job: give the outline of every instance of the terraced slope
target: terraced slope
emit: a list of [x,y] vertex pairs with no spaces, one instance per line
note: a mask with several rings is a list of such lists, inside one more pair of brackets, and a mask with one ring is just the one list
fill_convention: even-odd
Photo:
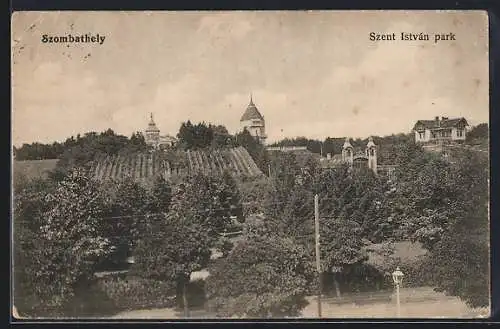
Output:
[[238,148],[210,150],[201,150],[181,152],[174,154],[160,151],[151,153],[145,153],[128,156],[108,156],[97,158],[92,169],[95,178],[99,180],[114,179],[120,179],[128,176],[138,181],[149,181],[159,176],[169,179],[199,172],[211,175],[222,174],[225,170],[238,177],[251,177],[263,175],[245,148],[239,146]]

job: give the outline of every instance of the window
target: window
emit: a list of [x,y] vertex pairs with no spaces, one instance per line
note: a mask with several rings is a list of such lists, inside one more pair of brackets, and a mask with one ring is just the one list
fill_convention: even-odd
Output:
[[426,132],[422,131],[420,132],[419,133],[419,137],[420,139],[424,139],[425,133]]
[[451,137],[451,131],[449,130],[443,130],[441,133],[441,137],[445,138],[450,137]]
[[459,137],[463,137],[463,130],[462,129],[458,129],[457,132],[457,136]]

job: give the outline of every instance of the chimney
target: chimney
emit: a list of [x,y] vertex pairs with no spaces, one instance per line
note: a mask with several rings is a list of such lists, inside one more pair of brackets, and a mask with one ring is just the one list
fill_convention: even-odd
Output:
[[436,116],[435,119],[435,125],[439,127],[440,125],[439,116]]

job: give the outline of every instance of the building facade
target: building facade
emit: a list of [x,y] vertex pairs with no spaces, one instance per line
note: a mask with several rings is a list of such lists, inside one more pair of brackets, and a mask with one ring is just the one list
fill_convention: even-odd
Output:
[[415,135],[415,142],[426,144],[443,144],[464,141],[465,142],[468,124],[465,118],[456,118],[450,119],[446,117],[442,117],[440,118],[436,116],[434,120],[418,120],[414,126],[413,131]]
[[321,158],[321,167],[326,169],[335,167],[345,163],[349,164],[352,169],[363,168],[369,168],[377,175],[386,177],[390,180],[395,180],[395,175],[396,165],[390,164],[378,164],[378,147],[374,142],[372,137],[369,137],[367,145],[364,149],[355,149],[352,145],[349,138],[346,138],[342,148],[342,153],[334,155],[328,154],[326,158]]
[[245,129],[261,143],[265,145],[267,137],[265,129],[265,120],[253,102],[253,99],[251,95],[250,102],[240,120],[240,126],[241,130],[245,130]]
[[352,167],[357,168],[366,167],[372,170],[377,175],[377,147],[373,141],[373,137],[369,137],[369,140],[364,150],[359,150],[355,151],[348,138],[345,140],[342,151],[342,162],[347,163]]
[[160,129],[156,125],[153,118],[153,114],[151,112],[150,116],[150,120],[148,124],[148,128],[145,131],[145,141],[148,146],[152,146],[154,149],[165,147],[171,147],[175,145],[177,141],[175,137],[167,135],[160,135]]

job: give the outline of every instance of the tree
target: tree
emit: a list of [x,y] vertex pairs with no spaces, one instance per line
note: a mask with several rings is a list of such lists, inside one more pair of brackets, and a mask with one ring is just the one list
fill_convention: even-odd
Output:
[[113,248],[113,252],[108,255],[107,261],[116,265],[124,262],[127,257],[131,256],[132,251],[136,243],[144,232],[146,215],[152,212],[153,200],[147,190],[129,177],[119,181],[114,181],[107,184],[103,184],[103,190],[105,191],[107,199],[106,218],[103,222],[103,229]]
[[287,153],[279,153],[272,161],[270,165],[271,169],[271,180],[272,188],[268,191],[267,196],[264,202],[264,212],[265,216],[271,219],[279,218],[285,208],[291,192],[295,187],[301,172],[300,168],[297,164],[294,153]]
[[178,305],[184,305],[186,316],[188,312],[188,307],[186,293],[186,289],[191,273],[202,269],[206,267],[210,258],[210,249],[218,246],[220,241],[220,233],[226,231],[231,225],[231,212],[235,209],[229,206],[237,199],[233,191],[227,189],[232,186],[230,180],[226,177],[225,181],[200,174],[196,174],[177,186],[172,198],[168,213],[164,216],[152,216],[149,221],[148,230],[149,234],[145,234],[139,241],[134,253],[136,260],[132,270],[139,275],[148,278],[173,282],[177,287],[177,297]]
[[230,141],[230,136],[226,128],[221,125],[214,125],[203,122],[194,125],[189,121],[182,123],[177,136],[182,149],[193,149],[206,148],[211,146],[214,147],[225,147]]
[[[29,261],[21,266],[25,273],[23,278],[29,282],[24,287],[29,286],[32,290],[22,292],[28,295],[33,294],[35,302],[34,306],[46,314],[55,314],[46,312],[62,310],[74,296],[78,289],[89,285],[93,278],[95,267],[99,260],[109,252],[109,242],[102,236],[101,219],[105,209],[102,191],[80,170],[74,168],[65,179],[57,184],[56,188],[45,195],[42,206],[38,215],[39,227],[33,227],[16,241],[29,256]],[[22,238],[29,238],[33,239],[28,241]]]
[[230,144],[232,137],[229,133],[226,127],[222,125],[209,125],[213,132],[213,138],[211,146],[215,148],[219,148],[228,146]]
[[171,283],[176,289],[177,304],[184,307],[185,317],[189,316],[187,293],[187,287],[192,272],[201,270],[209,263],[211,240],[208,233],[203,227],[191,214],[169,212],[166,216],[160,215],[151,217],[150,233],[140,240],[135,251],[135,262],[132,267],[132,272],[142,277]]
[[250,133],[246,128],[240,133],[236,134],[235,139],[235,146],[241,146],[245,148],[261,171],[266,174],[268,173],[268,166],[270,163],[268,155],[266,150],[264,146],[253,136]]
[[172,197],[172,188],[170,183],[162,176],[158,176],[154,181],[152,186],[149,192],[151,195],[151,203],[150,208],[151,212],[162,212],[167,213],[169,209]]
[[340,297],[340,291],[338,277],[349,265],[360,264],[367,259],[363,249],[364,245],[363,238],[370,238],[370,232],[363,230],[363,226],[377,219],[370,217],[375,214],[368,210],[376,205],[376,199],[372,193],[378,183],[374,177],[372,172],[360,170],[353,173],[347,164],[328,171],[322,172],[313,188],[320,197],[319,202],[321,249],[323,272],[332,272],[337,296]]
[[45,201],[45,196],[54,191],[54,186],[50,181],[39,179],[32,180],[14,178],[13,223],[13,242],[14,264],[13,268],[14,304],[21,314],[27,314],[34,315],[42,301],[34,293],[35,287],[38,283],[34,278],[34,274],[37,269],[37,249],[39,245],[40,235],[38,234],[43,218],[42,214],[49,209],[48,205]]
[[443,227],[441,237],[437,243],[433,245],[430,251],[428,268],[437,289],[465,300],[472,307],[484,307],[489,305],[489,267],[489,215],[488,207],[489,203],[488,182],[489,173],[487,156],[469,151],[463,151],[453,156],[456,160],[452,165],[454,175],[452,179],[457,185],[456,201],[452,209],[454,214],[448,226]]
[[320,230],[321,242],[322,272],[329,272],[334,274],[333,278],[337,296],[339,298],[341,294],[338,281],[338,275],[345,270],[348,265],[361,264],[368,259],[363,249],[365,245],[363,241],[362,230],[358,223],[348,218],[326,218],[321,218]]
[[244,221],[243,208],[241,202],[241,196],[237,185],[234,179],[228,171],[224,171],[221,177],[217,193],[217,197],[220,201],[222,211],[226,211],[226,209],[229,209],[230,216],[233,216],[237,218],[239,222]]
[[489,137],[489,128],[487,123],[481,123],[471,129],[467,134],[467,140],[470,141],[474,139],[488,139]]
[[210,270],[211,275],[207,279],[206,286],[209,308],[216,312],[218,316],[229,317],[254,317],[263,318],[293,316],[299,316],[301,309],[308,304],[304,297],[309,291],[310,283],[314,281],[314,267],[305,249],[289,238],[264,236],[252,234],[236,245],[226,258],[220,260]]
[[54,142],[51,144],[44,144],[36,142],[31,144],[24,144],[18,148],[14,147],[15,156],[17,161],[26,160],[57,159],[62,157],[64,163],[69,161],[71,158],[75,158],[76,165],[82,165],[86,162],[92,159],[93,155],[101,152],[107,154],[131,153],[146,150],[147,146],[143,135],[139,132],[134,133],[129,140],[126,136],[118,135],[113,130],[109,129],[99,134],[94,132],[85,133],[83,137],[78,133],[76,137],[72,136],[62,143]]
[[421,242],[426,249],[431,250],[451,225],[459,218],[463,217],[468,201],[463,198],[465,192],[463,187],[467,184],[463,179],[469,175],[458,170],[448,161],[436,155],[426,153],[414,147],[412,153],[407,153],[399,159],[400,165],[396,172],[398,182],[396,191],[393,196],[394,200],[394,207],[393,212],[399,217],[398,221],[401,225],[401,230],[404,237]]
[[247,218],[251,215],[255,215],[263,213],[263,203],[271,188],[271,183],[268,178],[263,177],[259,179],[252,178],[248,179],[242,178],[238,183],[238,188],[240,192],[241,197],[241,201],[243,209],[243,217]]
[[437,291],[444,291],[449,295],[458,296],[468,304],[473,307],[485,307],[490,304],[489,253],[488,235],[478,233],[474,226],[482,222],[481,226],[484,226],[484,219],[487,215],[486,210],[479,214],[471,214],[467,223],[463,222],[449,230],[435,246],[431,252],[427,265],[431,273]]

